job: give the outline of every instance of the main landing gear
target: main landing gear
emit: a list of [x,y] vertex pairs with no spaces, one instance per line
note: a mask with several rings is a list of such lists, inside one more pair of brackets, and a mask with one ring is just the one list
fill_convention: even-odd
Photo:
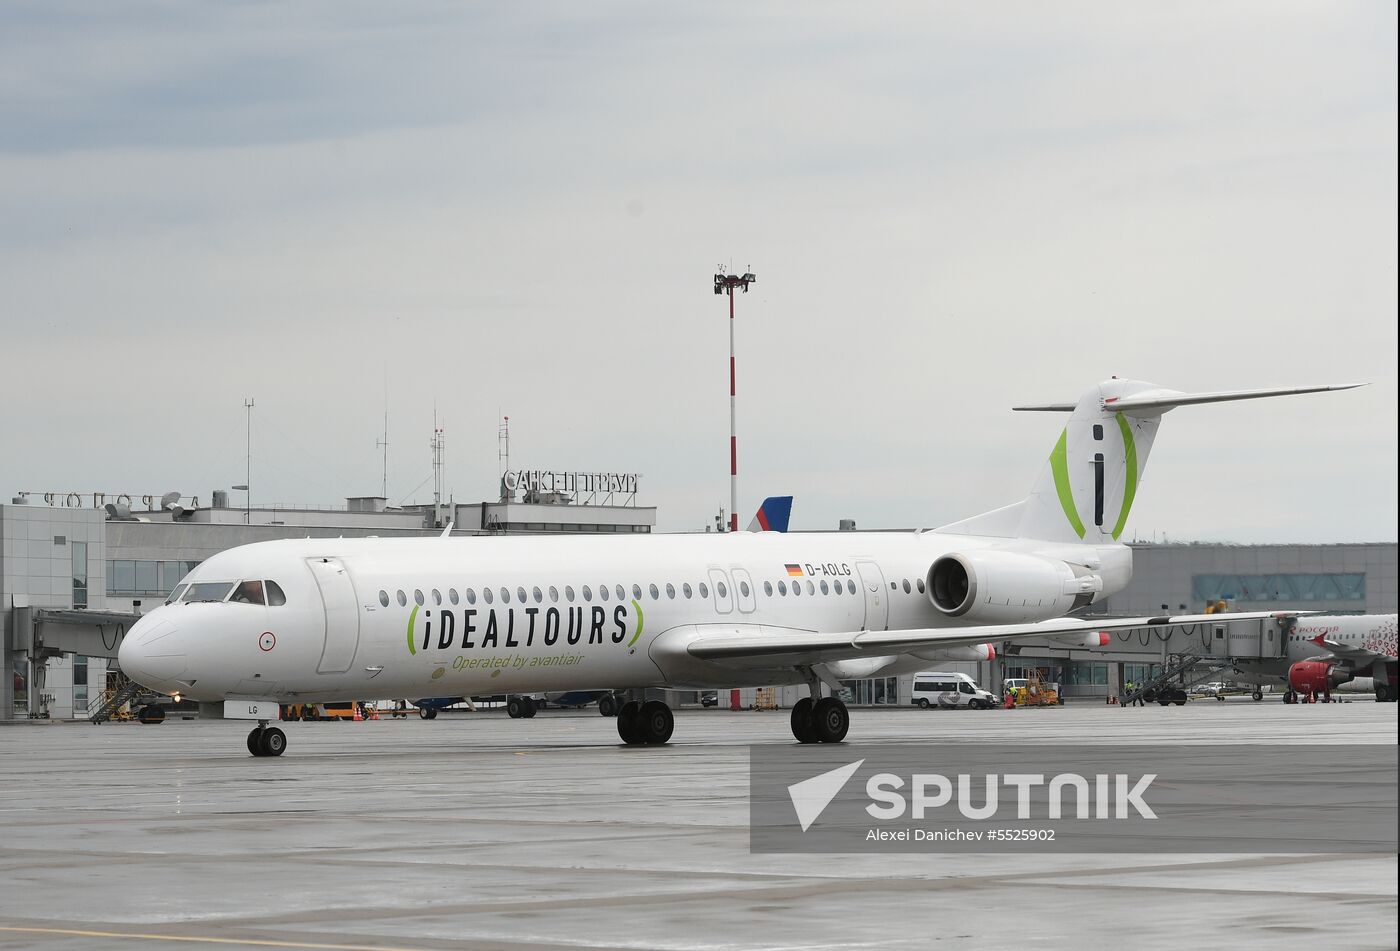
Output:
[[286,748],[287,742],[285,734],[281,729],[267,726],[268,721],[260,720],[259,725],[250,732],[247,739],[247,746],[250,753],[256,757],[274,757],[282,755]]
[[509,718],[533,718],[536,714],[538,706],[535,700],[528,696],[511,696],[507,702],[506,708]]
[[843,741],[849,729],[849,713],[844,703],[836,697],[821,697],[821,681],[806,667],[803,672],[807,679],[811,697],[800,699],[793,707],[790,720],[793,736],[801,743],[838,743]]
[[628,745],[662,745],[668,742],[673,732],[674,718],[668,705],[658,700],[644,701],[630,700],[622,705],[617,715],[617,725],[620,738]]

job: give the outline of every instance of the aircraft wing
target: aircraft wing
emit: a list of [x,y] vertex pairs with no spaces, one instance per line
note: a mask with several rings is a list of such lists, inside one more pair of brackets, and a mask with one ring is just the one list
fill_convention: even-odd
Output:
[[1368,665],[1376,661],[1393,661],[1397,658],[1362,647],[1343,643],[1323,637],[1312,640],[1313,643],[1329,652],[1314,659],[1336,658],[1360,666]]
[[1060,638],[1067,635],[1206,623],[1218,624],[1317,613],[1292,611],[1090,619],[1063,618],[1033,623],[830,633],[776,628],[747,624],[692,628],[696,635],[686,640],[683,649],[694,658],[741,669],[823,663],[864,657],[870,658],[992,642],[1050,636]]

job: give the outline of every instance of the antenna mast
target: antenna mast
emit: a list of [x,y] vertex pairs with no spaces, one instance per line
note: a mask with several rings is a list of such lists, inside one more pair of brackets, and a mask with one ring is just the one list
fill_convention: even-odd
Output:
[[504,415],[498,429],[498,462],[502,478],[510,469],[510,450],[509,417]]
[[434,494],[433,498],[435,526],[440,524],[442,515],[441,504],[444,480],[443,474],[445,461],[445,440],[444,429],[440,424],[434,407],[434,429],[431,443],[434,478]]
[[382,438],[376,441],[376,448],[381,448],[383,453],[382,470],[381,495],[387,500],[387,450],[389,443],[387,437],[388,409],[388,392],[387,373],[386,371],[383,423],[383,433]]

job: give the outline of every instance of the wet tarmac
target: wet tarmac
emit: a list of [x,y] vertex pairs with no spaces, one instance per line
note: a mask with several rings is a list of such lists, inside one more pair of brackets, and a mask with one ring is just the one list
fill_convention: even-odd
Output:
[[[1089,855],[751,855],[748,851],[747,744],[791,745],[786,712],[679,712],[673,744],[663,748],[623,748],[611,722],[592,712],[545,712],[525,722],[488,712],[360,723],[286,724],[289,752],[277,759],[252,758],[244,745],[249,725],[230,721],[28,725],[0,728],[0,948],[62,951],[104,948],[565,949],[1092,948],[1108,942],[1138,948],[1261,947],[1394,948],[1397,860],[1389,856]],[[854,753],[871,741],[1396,743],[1396,705],[1365,702],[1300,707],[1246,700],[1124,710],[1090,704],[1021,711],[854,711],[848,744]]]

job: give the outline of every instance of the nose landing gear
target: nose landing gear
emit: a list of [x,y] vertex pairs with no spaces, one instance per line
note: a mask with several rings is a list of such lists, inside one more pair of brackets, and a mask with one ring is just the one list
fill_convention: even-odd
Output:
[[274,757],[282,755],[286,748],[287,742],[285,734],[280,728],[269,727],[266,721],[259,721],[259,725],[248,734],[247,741],[247,748],[254,757]]

